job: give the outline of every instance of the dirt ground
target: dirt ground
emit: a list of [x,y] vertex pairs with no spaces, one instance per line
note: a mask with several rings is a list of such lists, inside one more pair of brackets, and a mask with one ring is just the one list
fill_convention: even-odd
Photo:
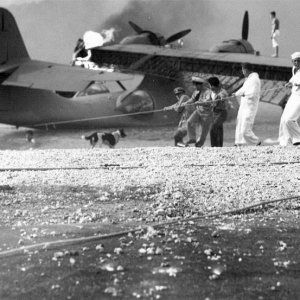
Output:
[[[84,148],[89,149],[91,145],[86,141],[81,139],[81,135],[87,135],[95,131],[109,132],[116,129],[91,129],[57,130],[34,130],[34,136],[35,142],[34,144],[26,142],[26,133],[29,128],[20,128],[17,130],[11,126],[0,126],[0,150],[19,150],[42,149],[80,149]],[[127,135],[126,139],[122,139],[116,147],[118,149],[123,148],[148,147],[165,147],[174,145],[173,136],[177,126],[171,126],[167,127],[141,128],[124,128]],[[269,145],[278,144],[277,140],[278,136],[279,122],[277,113],[275,119],[268,122],[254,124],[254,131],[261,139],[264,145]],[[235,126],[234,122],[224,123],[224,147],[230,147],[234,145]],[[205,146],[210,146],[210,137],[208,134]],[[97,148],[102,147],[98,143]]]
[[[124,233],[114,237],[100,238],[90,242],[78,241],[70,245],[50,246],[45,249],[38,247],[24,253],[7,256],[0,256],[1,263],[0,280],[0,299],[164,299],[300,299],[300,271],[299,250],[300,244],[299,207],[290,211],[286,205],[276,208],[272,206],[242,214],[189,221],[183,221],[168,225],[150,227],[131,233]],[[93,229],[84,233],[65,234],[65,236],[80,237],[93,234],[102,234],[107,231]],[[110,231],[117,232],[121,229],[110,228]]]

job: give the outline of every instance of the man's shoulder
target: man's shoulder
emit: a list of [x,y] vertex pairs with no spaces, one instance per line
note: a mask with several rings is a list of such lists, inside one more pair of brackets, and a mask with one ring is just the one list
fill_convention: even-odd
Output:
[[259,74],[256,72],[252,72],[248,77],[247,79],[255,80],[259,80],[260,78],[259,79]]

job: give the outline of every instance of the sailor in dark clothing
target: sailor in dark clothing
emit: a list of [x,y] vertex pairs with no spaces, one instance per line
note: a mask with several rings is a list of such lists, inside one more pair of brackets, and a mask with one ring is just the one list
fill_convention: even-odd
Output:
[[223,124],[226,120],[227,116],[227,110],[229,106],[228,98],[228,94],[225,89],[221,85],[219,79],[216,77],[209,77],[208,81],[211,87],[211,99],[216,102],[213,109],[213,123],[210,131],[211,147],[223,147],[223,135],[224,137],[223,128]]
[[179,113],[181,114],[180,122],[179,123],[176,131],[174,135],[174,140],[175,146],[181,147],[185,147],[185,145],[183,141],[183,139],[187,134],[187,120],[193,112],[195,110],[190,106],[185,106],[185,104],[189,99],[190,97],[185,94],[185,90],[181,87],[178,87],[174,89],[174,93],[176,97],[179,101],[173,105],[169,106],[164,109],[167,110],[173,109]]

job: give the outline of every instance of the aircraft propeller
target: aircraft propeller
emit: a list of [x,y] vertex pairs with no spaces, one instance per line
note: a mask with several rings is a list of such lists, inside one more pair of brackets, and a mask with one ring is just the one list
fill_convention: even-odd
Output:
[[143,29],[136,24],[131,21],[129,21],[130,26],[139,34],[143,33],[145,31]]
[[160,36],[153,32],[148,30],[144,30],[132,21],[129,21],[130,26],[135,30],[137,34],[141,34],[145,33],[149,34],[149,39],[152,45],[163,46],[167,44],[171,43],[183,37],[192,31],[191,30],[191,29],[184,30],[172,35],[166,39],[164,37]]
[[186,29],[188,30],[184,30],[173,35],[166,39],[166,43],[169,44],[167,43],[171,43],[183,37],[192,31],[190,30],[192,29]]
[[242,38],[243,40],[247,40],[248,39],[249,25],[249,20],[248,11],[245,11],[244,18],[243,17],[242,33]]

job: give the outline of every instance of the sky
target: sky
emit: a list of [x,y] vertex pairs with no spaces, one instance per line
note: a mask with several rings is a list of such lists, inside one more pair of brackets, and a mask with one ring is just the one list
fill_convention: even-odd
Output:
[[280,21],[280,56],[287,57],[295,51],[300,51],[300,24],[298,14],[300,10],[300,1],[295,0],[164,0],[0,0],[0,6],[9,9],[15,17],[26,46],[30,55],[34,59],[63,63],[70,63],[73,49],[78,38],[82,36],[85,31],[92,30],[97,31],[114,26],[118,29],[117,34],[117,41],[127,34],[135,34],[128,24],[129,19],[133,21],[143,28],[162,33],[166,37],[184,29],[192,28],[192,32],[184,39],[186,47],[202,50],[207,50],[217,43],[230,38],[241,38],[242,21],[245,10],[249,11],[250,28],[248,40],[252,43],[253,47],[263,55],[271,56],[272,50],[270,36],[271,25],[270,20],[270,11],[275,10]]

